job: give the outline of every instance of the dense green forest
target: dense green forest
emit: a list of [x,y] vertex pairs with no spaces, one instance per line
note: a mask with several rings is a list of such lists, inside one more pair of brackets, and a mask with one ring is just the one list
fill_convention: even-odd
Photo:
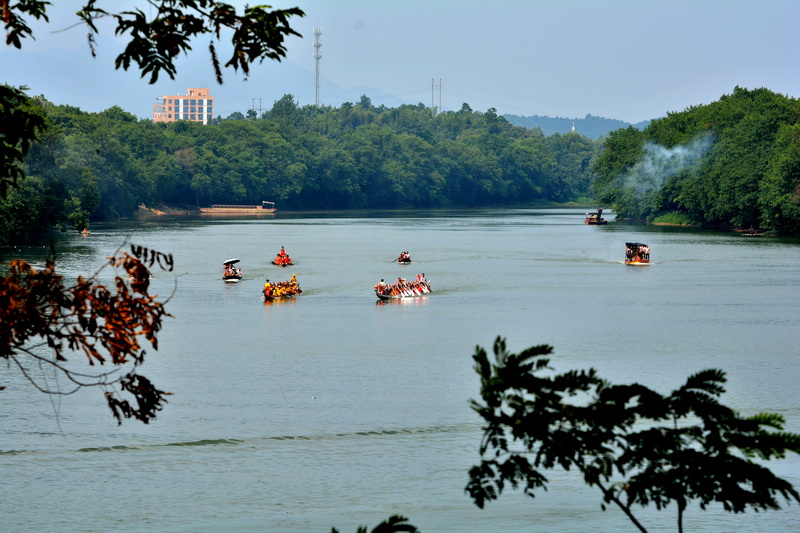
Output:
[[0,233],[6,242],[17,242],[31,237],[42,228],[54,225],[79,228],[91,221],[130,216],[139,204],[206,205],[217,203],[257,204],[264,200],[274,201],[283,210],[426,208],[513,205],[568,201],[589,196],[592,164],[600,145],[578,134],[544,136],[541,131],[513,126],[493,110],[474,112],[465,104],[460,111],[436,114],[421,104],[396,108],[374,107],[365,95],[358,103],[336,107],[298,106],[288,94],[260,117],[253,111],[246,117],[238,113],[207,126],[192,122],[158,123],[141,120],[117,107],[98,113],[87,113],[73,107],[53,105],[42,98],[36,99],[49,124],[43,140],[32,147],[26,158],[28,178],[0,204]]
[[529,129],[513,125],[494,111],[475,112],[465,103],[459,111],[434,114],[422,104],[390,108],[373,106],[368,97],[337,107],[298,106],[289,94],[260,116],[254,111],[216,119],[209,126],[188,122],[164,124],[139,119],[117,107],[91,114],[73,107],[53,104],[38,96],[25,103],[44,115],[48,127],[24,158],[27,177],[0,202],[0,245],[32,241],[45,227],[82,228],[92,221],[130,216],[139,204],[193,206],[226,203],[259,204],[263,199],[276,202],[280,210],[373,209],[513,206],[596,200],[598,206],[611,207],[618,216],[638,220],[692,224],[717,228],[753,228],[800,236],[800,101],[762,89],[737,89],[713,103],[672,113],[641,130],[631,127],[616,130],[598,142],[577,133],[545,135],[540,128]]
[[605,141],[603,152],[596,160],[594,190],[599,203],[612,206],[617,215],[640,220],[694,224],[714,228],[750,228],[800,236],[800,100],[780,95],[765,89],[749,90],[737,87],[733,92],[708,105],[692,107],[655,121],[642,131],[630,127],[612,132]]

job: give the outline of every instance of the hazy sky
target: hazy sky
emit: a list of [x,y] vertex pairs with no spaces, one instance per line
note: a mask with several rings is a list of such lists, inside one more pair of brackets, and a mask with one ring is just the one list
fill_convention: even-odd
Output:
[[[436,85],[432,100],[438,107],[440,96],[444,110],[459,109],[464,101],[477,111],[494,107],[500,113],[581,118],[588,114],[624,120],[633,123],[714,101],[738,86],[753,89],[761,86],[796,98],[800,94],[800,0],[425,0],[324,0],[264,1],[278,8],[298,6],[307,13],[293,25],[304,37],[288,39],[289,57],[281,64],[262,67],[270,73],[267,82],[254,75],[249,82],[228,71],[224,87],[210,87],[218,99],[242,84],[250,83],[248,96],[263,96],[265,109],[282,94],[294,94],[301,105],[314,104],[314,27],[322,27],[322,104],[338,105],[336,88],[358,88],[379,105],[384,96],[370,94],[370,88],[394,95],[410,103],[432,104],[431,81]],[[82,26],[51,34],[52,30],[67,28],[75,19],[68,16],[82,4],[79,0],[57,0],[50,27],[36,29],[37,42],[26,42],[22,52],[5,49],[0,56],[0,80],[15,85],[27,84],[35,94],[57,94],[56,103],[67,103],[87,109],[85,93],[105,88],[86,84],[86,80],[68,80],[69,74],[45,76],[30,73],[28,54],[45,55],[72,50],[52,61],[90,61]],[[136,85],[143,101],[120,106],[145,116],[156,94],[172,94],[168,80],[154,88],[132,75],[123,83]],[[199,42],[190,63],[210,71],[206,42]],[[106,0],[99,3],[110,9],[122,4],[137,4],[147,11],[146,2]],[[174,89],[209,86],[181,76]],[[83,98],[66,90],[70,81],[80,82]],[[94,60],[94,70],[113,70],[113,63]],[[307,76],[298,79],[296,66],[305,68]],[[98,84],[107,83],[98,73]]]

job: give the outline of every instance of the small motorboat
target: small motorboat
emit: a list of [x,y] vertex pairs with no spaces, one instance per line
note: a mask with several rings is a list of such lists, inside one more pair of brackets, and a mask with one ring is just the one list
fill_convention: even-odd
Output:
[[395,261],[396,263],[405,264],[409,264],[413,261],[411,261],[410,253],[408,251],[404,251],[399,254],[399,255]]
[[608,222],[602,217],[602,213],[603,209],[601,208],[596,211],[597,212],[592,212],[586,213],[586,217],[583,224],[592,225],[604,225]]
[[234,266],[241,261],[235,258],[231,258],[223,263],[224,268],[223,275],[223,281],[230,283],[235,283],[239,282],[242,278],[242,269]]
[[625,264],[635,266],[646,266],[650,264],[650,247],[646,244],[635,242],[626,242],[626,249]]

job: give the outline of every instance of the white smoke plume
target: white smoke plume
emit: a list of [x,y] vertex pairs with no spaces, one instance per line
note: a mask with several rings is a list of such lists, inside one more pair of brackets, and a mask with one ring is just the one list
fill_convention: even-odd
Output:
[[623,177],[624,189],[629,193],[634,193],[637,198],[642,199],[651,193],[660,190],[668,179],[683,171],[697,166],[713,144],[713,135],[703,135],[686,144],[668,148],[649,142],[644,146],[644,155],[634,166],[629,169]]

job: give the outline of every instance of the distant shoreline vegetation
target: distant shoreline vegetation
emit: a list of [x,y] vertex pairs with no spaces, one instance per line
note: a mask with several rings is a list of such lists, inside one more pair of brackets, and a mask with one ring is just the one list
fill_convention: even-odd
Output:
[[91,222],[132,216],[139,205],[204,206],[215,204],[256,204],[264,200],[275,201],[281,211],[378,210],[580,205],[611,208],[619,218],[722,229],[748,228],[800,236],[800,103],[764,89],[749,90],[738,88],[718,101],[653,120],[641,130],[629,125],[595,141],[579,132],[545,134],[541,127],[530,129],[514,125],[491,109],[476,113],[465,103],[459,111],[437,113],[422,104],[390,108],[373,105],[368,97],[337,107],[298,106],[288,94],[259,116],[255,110],[215,119],[208,126],[184,121],[166,124],[139,119],[116,106],[96,114],[48,102],[44,97],[30,98],[49,124],[45,135],[29,151],[24,162],[27,178],[0,203],[0,245],[30,242],[47,227],[82,229]]
[[619,217],[651,222],[672,223],[727,230],[744,229],[752,232],[800,236],[800,101],[763,89],[750,90],[736,87],[732,94],[722,96],[717,102],[688,109],[654,121],[642,131],[630,127],[612,132],[605,141],[601,155],[595,160],[593,190],[599,204],[609,205]]
[[215,119],[208,126],[184,121],[165,124],[139,119],[116,106],[99,113],[87,113],[75,107],[51,104],[42,97],[36,99],[50,126],[45,139],[33,146],[26,158],[28,179],[0,205],[0,242],[21,242],[50,225],[79,228],[91,222],[131,216],[139,205],[205,206],[213,204],[257,204],[264,200],[275,201],[280,210],[398,209],[460,208],[560,203],[591,196],[592,164],[602,145],[579,134],[545,136],[541,131],[515,127],[493,110],[477,113],[464,104],[459,111],[434,114],[422,104],[391,108],[373,106],[368,97],[337,107],[298,106],[288,94],[259,116],[255,111]]
[[652,224],[657,225],[686,226],[698,226],[690,220],[689,217],[682,213],[673,212],[653,217]]

